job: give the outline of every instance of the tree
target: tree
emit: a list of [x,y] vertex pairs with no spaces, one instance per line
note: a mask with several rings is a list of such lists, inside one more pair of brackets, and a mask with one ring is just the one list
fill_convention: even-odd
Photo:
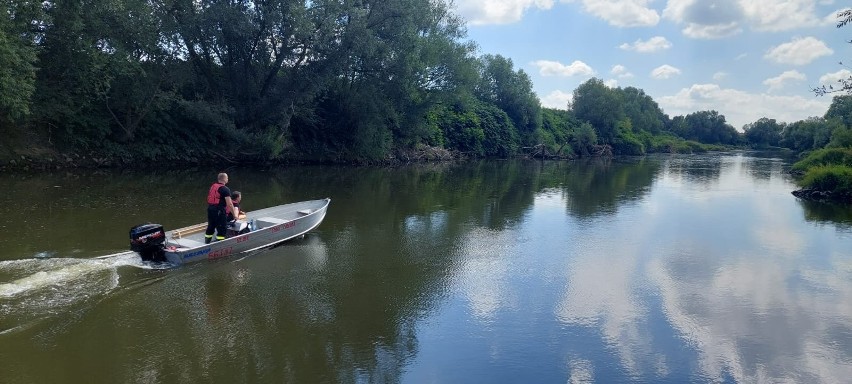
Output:
[[39,32],[32,27],[39,24],[43,15],[37,2],[6,2],[3,8],[4,15],[0,17],[0,122],[4,119],[14,121],[30,114],[31,97],[35,89],[36,57],[35,41]]
[[628,87],[623,89],[618,89],[624,102],[624,111],[626,115],[631,121],[633,129],[635,132],[644,131],[657,135],[665,128],[666,116],[655,101],[642,90],[632,87]]
[[747,142],[751,145],[757,147],[778,146],[778,145],[782,138],[781,133],[785,126],[777,124],[776,120],[764,117],[755,122],[744,125],[744,136]]
[[588,122],[596,129],[598,139],[605,143],[612,143],[617,133],[617,123],[626,117],[622,99],[620,93],[606,86],[601,79],[592,78],[579,86],[573,93],[573,111],[578,120]]
[[730,125],[726,123],[724,115],[719,114],[717,111],[699,111],[687,115],[682,121],[678,119],[673,119],[674,132],[685,139],[698,141],[703,143],[718,144],[736,144],[739,140],[739,133]]
[[781,134],[782,138],[779,145],[799,152],[807,151],[824,147],[829,142],[832,132],[839,123],[841,125],[837,119],[827,120],[820,117],[814,117],[788,124],[784,128]]
[[852,126],[852,95],[839,95],[833,97],[831,105],[824,115],[825,119],[830,119],[835,118],[840,119],[841,122],[847,126]]
[[481,100],[492,104],[501,109],[508,115],[524,142],[528,143],[533,140],[533,135],[541,125],[541,111],[540,102],[532,89],[532,82],[528,75],[522,70],[515,71],[511,60],[498,55],[486,55],[481,58],[480,80],[476,87],[475,94]]

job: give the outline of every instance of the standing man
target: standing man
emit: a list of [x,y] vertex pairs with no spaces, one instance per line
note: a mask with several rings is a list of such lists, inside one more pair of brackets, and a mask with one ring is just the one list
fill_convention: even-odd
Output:
[[209,190],[207,198],[208,208],[208,225],[205,234],[205,243],[211,243],[214,231],[216,232],[216,240],[224,240],[226,235],[227,225],[227,221],[226,210],[233,212],[234,208],[231,196],[231,191],[226,185],[229,181],[227,173],[219,173],[217,177],[217,181],[212,184]]

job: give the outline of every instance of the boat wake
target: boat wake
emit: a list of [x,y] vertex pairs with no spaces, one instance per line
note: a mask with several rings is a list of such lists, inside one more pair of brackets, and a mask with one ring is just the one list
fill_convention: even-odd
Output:
[[92,299],[101,297],[119,286],[119,268],[125,266],[148,269],[155,268],[148,264],[143,263],[137,254],[130,252],[125,252],[93,259],[65,258],[46,258],[0,261],[0,335],[37,320],[65,311],[69,308]]

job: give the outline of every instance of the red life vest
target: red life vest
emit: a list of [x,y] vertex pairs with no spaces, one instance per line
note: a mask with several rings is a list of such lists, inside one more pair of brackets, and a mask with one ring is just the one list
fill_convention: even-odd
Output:
[[220,187],[224,186],[226,185],[217,182],[212,184],[210,188],[208,193],[207,200],[208,204],[213,205],[220,205],[220,199],[221,197],[218,191]]

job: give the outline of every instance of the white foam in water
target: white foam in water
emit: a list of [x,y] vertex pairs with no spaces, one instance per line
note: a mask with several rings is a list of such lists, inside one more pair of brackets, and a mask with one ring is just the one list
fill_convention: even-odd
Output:
[[0,335],[16,332],[31,326],[51,316],[66,312],[93,298],[102,297],[119,287],[119,267],[127,267],[147,269],[167,268],[171,265],[142,262],[138,254],[130,251],[90,259],[59,257],[25,259],[21,260],[0,261]]
[[0,298],[9,298],[35,291],[53,287],[74,290],[80,288],[74,284],[88,285],[88,280],[93,274],[110,271],[115,273],[115,286],[107,287],[107,290],[114,289],[117,284],[117,268],[123,266],[131,266],[148,269],[152,267],[142,263],[138,256],[132,252],[125,252],[94,259],[55,258],[49,259],[35,259],[4,261],[0,262],[0,274],[25,275],[9,282],[0,282]]

